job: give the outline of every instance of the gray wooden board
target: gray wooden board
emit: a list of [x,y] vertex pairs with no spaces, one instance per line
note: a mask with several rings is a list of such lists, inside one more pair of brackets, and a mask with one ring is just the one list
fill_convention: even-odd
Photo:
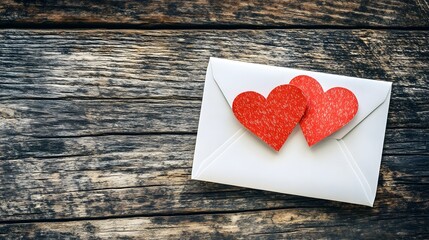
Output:
[[[429,192],[428,187],[429,156],[428,151],[429,105],[428,97],[429,47],[429,33],[425,31],[290,29],[286,30],[141,30],[1,30],[0,39],[0,238],[36,237],[66,238],[140,237],[155,238],[259,238],[306,237],[311,238],[345,236],[350,238],[376,236],[404,238],[428,237]],[[377,198],[373,208],[189,180],[206,67],[210,56],[382,80],[394,82]]]
[[181,28],[196,27],[218,28],[223,27],[228,28],[236,26],[251,27],[277,27],[300,26],[306,27],[323,26],[362,27],[429,27],[429,2],[425,0],[380,0],[376,1],[360,0],[334,0],[330,1],[296,0],[281,1],[277,0],[230,1],[221,0],[215,1],[196,0],[192,1],[168,0],[118,0],[88,1],[66,0],[59,1],[37,0],[1,0],[0,5],[0,24],[7,26],[68,26],[79,27],[86,26],[109,27],[177,27]]

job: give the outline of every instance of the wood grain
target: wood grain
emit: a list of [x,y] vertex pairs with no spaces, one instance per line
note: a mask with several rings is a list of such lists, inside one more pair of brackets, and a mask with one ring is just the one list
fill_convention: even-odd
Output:
[[148,1],[130,0],[85,1],[71,0],[53,1],[47,0],[2,0],[0,4],[0,24],[18,26],[35,26],[45,27],[49,25],[56,26],[73,26],[77,27],[94,26],[111,28],[112,27],[177,27],[181,28],[198,27],[260,27],[315,26],[381,27],[429,27],[429,2],[425,0],[411,0],[407,1],[391,0],[370,1],[362,0],[343,1],[339,0],[331,1],[292,0],[286,1],[273,0],[237,1],[209,1],[205,0],[189,1],[180,1],[152,0]]
[[[5,232],[10,239],[17,238],[80,239],[139,239],[143,237],[149,239],[309,239],[332,238],[353,239],[357,237],[365,239],[371,239],[377,236],[389,239],[424,239],[428,237],[428,233],[401,231],[415,225],[420,225],[422,230],[427,230],[427,226],[423,226],[427,221],[425,215],[415,216],[394,217],[387,219],[376,214],[372,218],[362,219],[367,213],[363,212],[357,213],[350,211],[343,213],[339,212],[335,209],[317,209],[305,208],[303,209],[287,209],[233,213],[194,215],[164,216],[88,221],[77,221],[54,223],[31,223],[8,225],[0,225],[0,238]],[[394,226],[400,231],[386,231],[387,226]]]
[[[197,31],[65,30],[1,30],[0,38],[0,237],[13,239],[24,236],[30,238],[103,238],[111,236],[129,238],[234,238],[276,239],[281,238],[313,238],[343,236],[349,238],[376,236],[394,238],[423,238],[428,236],[429,193],[428,188],[429,157],[428,152],[429,104],[428,98],[429,54],[429,33],[423,31],[337,30],[201,30]],[[251,62],[283,66],[390,81],[394,83],[377,198],[373,208],[189,180],[206,68],[209,56],[223,57]]]

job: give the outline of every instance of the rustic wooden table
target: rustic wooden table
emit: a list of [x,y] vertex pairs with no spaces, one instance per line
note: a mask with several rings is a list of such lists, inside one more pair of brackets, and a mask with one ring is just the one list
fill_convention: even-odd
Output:
[[[227,1],[167,1],[109,0],[105,1],[53,0],[2,0],[0,4],[0,162],[0,239],[90,239],[109,238],[132,239],[198,239],[367,238],[429,238],[429,133],[429,2],[425,0],[393,1],[261,1],[249,2]],[[394,82],[377,197],[373,208],[189,180],[206,68],[210,56],[305,69]]]

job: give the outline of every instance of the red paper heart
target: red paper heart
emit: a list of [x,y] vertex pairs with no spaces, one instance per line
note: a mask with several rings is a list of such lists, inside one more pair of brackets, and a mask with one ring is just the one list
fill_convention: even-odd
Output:
[[303,133],[309,146],[312,146],[341,128],[351,121],[356,114],[358,109],[358,102],[353,92],[345,88],[337,87],[332,88],[325,92],[324,92],[322,87],[314,78],[304,75],[294,77],[289,84],[299,87],[303,92],[307,99],[308,106],[305,114],[300,123]]
[[295,86],[289,85],[280,85],[271,91],[267,98],[258,93],[250,91],[239,94],[234,100],[232,108],[234,114],[241,124],[277,151],[279,151],[295,126],[299,123],[305,112],[306,106],[306,100],[301,90]]

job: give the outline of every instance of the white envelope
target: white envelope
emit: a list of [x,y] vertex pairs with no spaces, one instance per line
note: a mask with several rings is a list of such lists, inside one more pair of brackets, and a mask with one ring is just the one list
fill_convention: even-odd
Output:
[[[294,69],[247,63],[216,58],[210,58],[206,76],[194,158],[192,170],[192,179],[264,190],[371,206],[375,199],[391,92],[392,83]],[[295,128],[279,152],[274,151],[265,143],[242,126],[234,116],[231,108],[234,98],[240,93],[246,91],[255,91],[266,97],[273,88],[279,85],[288,83],[293,77],[305,74],[317,79],[325,91],[336,86],[348,88],[356,95],[359,103],[359,109],[353,120],[334,134],[309,148],[299,125]]]

